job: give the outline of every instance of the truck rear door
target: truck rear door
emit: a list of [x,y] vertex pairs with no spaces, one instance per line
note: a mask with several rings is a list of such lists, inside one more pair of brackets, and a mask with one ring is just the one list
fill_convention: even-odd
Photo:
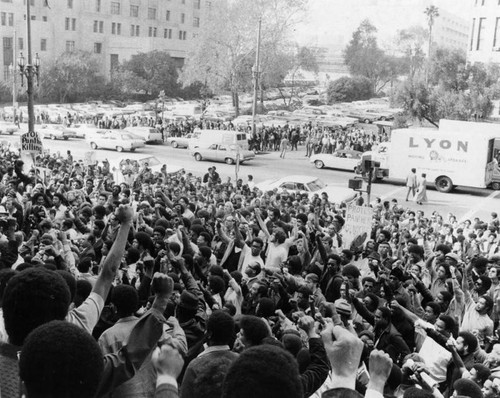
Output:
[[485,177],[485,187],[489,186],[494,180],[500,180],[500,172],[498,162],[500,155],[500,139],[490,139],[488,143],[488,149],[486,166]]

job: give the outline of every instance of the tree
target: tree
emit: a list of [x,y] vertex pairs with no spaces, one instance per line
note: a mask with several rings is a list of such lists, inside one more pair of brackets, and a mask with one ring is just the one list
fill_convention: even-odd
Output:
[[344,51],[344,61],[353,76],[363,76],[367,78],[371,81],[374,92],[378,92],[399,73],[401,64],[395,57],[387,57],[383,50],[378,47],[376,35],[377,29],[371,24],[369,20],[364,20],[353,34],[351,40]]
[[125,78],[125,82],[130,85],[130,89],[137,91],[142,91],[147,95],[157,97],[160,91],[165,91],[166,96],[177,96],[180,90],[180,86],[178,80],[177,64],[167,52],[155,50],[147,53],[139,53],[132,56],[130,60],[124,62],[120,70],[123,75],[121,78]]
[[404,54],[402,62],[403,61],[404,74],[408,76],[408,78],[413,79],[417,73],[421,70],[424,64],[425,56],[422,48],[428,32],[421,26],[413,26],[403,30],[398,31],[396,39],[396,48],[400,53]]
[[[252,67],[254,63],[253,55],[255,54],[258,19],[262,18],[262,60],[266,59],[266,51],[274,51],[278,48],[286,48],[287,39],[290,28],[297,22],[299,16],[305,9],[306,0],[256,0],[251,2],[244,0],[212,2],[207,12],[205,22],[200,29],[200,32],[181,74],[181,80],[185,86],[197,81],[207,86],[212,92],[230,91],[237,114],[239,111],[239,92],[252,87]],[[262,72],[266,72],[262,66]]]
[[399,86],[396,96],[396,101],[401,104],[408,115],[412,118],[421,121],[426,120],[437,127],[436,111],[430,99],[431,94],[428,89],[426,84],[420,80],[416,79],[414,80],[407,80]]
[[42,75],[40,81],[39,96],[43,99],[62,103],[80,100],[85,100],[90,97],[97,98],[104,92],[105,84],[105,79],[101,72],[101,64],[99,59],[92,53],[81,51],[74,52],[66,52],[62,54],[51,64],[47,66],[46,71],[42,71]]
[[[433,5],[431,5],[425,9],[424,14],[426,14],[429,28],[428,47],[428,60],[432,59],[431,58],[432,40],[432,31],[435,19],[439,16],[439,8]],[[428,75],[429,71],[427,69],[426,78],[426,83],[428,80]]]
[[327,90],[327,101],[329,105],[336,102],[349,102],[359,100],[365,100],[371,98],[373,95],[373,89],[370,80],[365,77],[342,77],[329,83]]
[[466,62],[466,57],[465,52],[457,49],[439,48],[436,50],[432,60],[429,66],[430,76],[429,74],[428,82],[434,85],[442,85],[446,90],[461,91],[467,89],[468,85],[470,69]]

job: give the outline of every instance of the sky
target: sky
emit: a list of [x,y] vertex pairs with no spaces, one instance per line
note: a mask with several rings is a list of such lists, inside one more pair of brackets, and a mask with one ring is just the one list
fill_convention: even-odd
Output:
[[369,19],[378,29],[379,42],[389,41],[391,37],[394,37],[397,31],[416,24],[427,26],[424,11],[426,7],[432,4],[450,13],[468,20],[468,12],[472,5],[474,0],[309,0],[309,10],[302,23],[298,25],[295,31],[295,37],[299,45],[327,47],[333,49],[345,47],[351,37],[353,32],[359,25],[362,20]]

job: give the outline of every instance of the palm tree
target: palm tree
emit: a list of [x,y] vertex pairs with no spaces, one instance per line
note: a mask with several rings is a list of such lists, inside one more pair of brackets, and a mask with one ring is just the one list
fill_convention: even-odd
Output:
[[432,30],[434,23],[435,17],[436,19],[439,15],[439,8],[433,5],[431,5],[425,9],[424,14],[426,14],[429,28],[429,33],[428,54],[428,59],[426,71],[426,85],[428,82],[428,74],[429,64],[431,54],[432,38]]

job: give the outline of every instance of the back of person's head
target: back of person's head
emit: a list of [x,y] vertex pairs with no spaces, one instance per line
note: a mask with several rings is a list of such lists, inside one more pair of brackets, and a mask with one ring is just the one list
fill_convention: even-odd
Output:
[[92,265],[92,259],[89,257],[83,257],[85,258],[81,258],[79,262],[77,267],[79,272],[83,273],[87,273],[89,272]]
[[70,291],[64,279],[56,272],[47,270],[42,267],[26,269],[11,278],[5,290],[3,300],[3,308],[5,327],[11,343],[19,346],[23,345],[26,336],[37,327],[53,320],[62,320],[66,317],[70,301]]
[[264,320],[256,316],[246,315],[240,318],[239,326],[243,333],[244,333],[244,337],[249,346],[255,346],[261,344],[263,339],[269,336],[270,332]]
[[298,366],[296,361],[291,354],[281,348],[271,345],[265,344],[265,345],[254,347],[244,351],[234,362],[229,370],[225,379],[223,387],[222,398],[302,398],[302,385],[298,370]]
[[137,291],[135,288],[129,285],[118,285],[113,288],[112,292],[111,301],[117,309],[118,316],[121,318],[133,315],[138,307],[139,299]]
[[52,321],[37,328],[27,337],[19,360],[19,367],[20,377],[25,382],[28,398],[51,397],[67,397],[86,398],[95,396],[104,367],[101,350],[92,336],[81,328],[65,321]]
[[466,396],[470,398],[482,398],[483,396],[482,391],[478,384],[477,384],[471,380],[462,378],[455,381],[453,385],[453,389],[454,389],[457,395],[461,395]]
[[256,312],[257,317],[267,318],[273,316],[275,313],[276,308],[273,300],[269,298],[265,297],[264,297],[259,300]]
[[234,320],[227,312],[220,310],[213,312],[208,319],[206,329],[209,341],[213,345],[231,345],[234,340],[235,334],[235,324]]
[[13,270],[9,268],[5,268],[5,269],[0,270],[0,303],[1,303],[6,287],[11,278],[15,275],[16,275],[16,271]]
[[226,288],[225,283],[223,278],[217,275],[211,275],[208,280],[209,286],[213,294],[217,294],[221,293],[223,294]]
[[471,333],[466,331],[463,331],[459,332],[458,337],[461,337],[464,341],[464,346],[468,346],[468,350],[467,348],[468,353],[476,352],[475,351],[478,346],[478,341],[476,337]]
[[482,386],[485,381],[489,378],[491,374],[491,370],[486,366],[482,364],[478,363],[477,363],[472,366],[472,368],[476,370],[477,379],[477,383]]
[[89,281],[82,279],[76,281],[76,289],[75,293],[74,302],[75,307],[79,307],[87,298],[90,294],[92,290],[92,285]]
[[76,291],[76,280],[74,276],[68,271],[62,270],[56,270],[56,274],[57,273],[61,276],[62,276],[65,281],[66,282],[70,292],[71,302],[73,302],[75,297]]

